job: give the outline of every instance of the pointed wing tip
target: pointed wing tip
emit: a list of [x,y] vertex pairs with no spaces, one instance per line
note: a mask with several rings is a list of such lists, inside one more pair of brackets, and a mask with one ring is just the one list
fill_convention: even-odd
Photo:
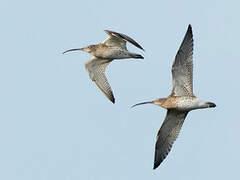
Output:
[[103,31],[109,35],[113,33],[114,32],[109,30],[105,30]]
[[160,163],[156,163],[155,161],[153,168],[153,170],[154,170],[159,167]]
[[106,93],[103,91],[106,96],[112,103],[113,104],[115,104],[115,98],[113,94],[112,90],[108,93]]
[[131,43],[140,49],[144,51],[146,50],[134,40],[130,37],[124,34],[109,30],[105,30],[103,31],[109,35],[115,35],[119,37],[120,38],[125,39],[123,40],[127,41]]
[[109,100],[114,104],[115,104],[115,98],[114,97]]
[[104,92],[104,90],[102,90],[99,86],[100,89],[110,101],[114,104],[115,104],[115,98],[112,92],[112,91],[109,93]]
[[145,53],[145,49],[143,48],[139,45],[139,49],[143,50]]
[[115,98],[113,93],[112,90],[111,91],[107,96],[108,99],[114,104],[115,104]]
[[[154,160],[154,166],[153,166],[153,170],[155,170],[156,168],[158,168],[165,158],[158,157],[157,152],[156,152],[157,150],[155,150],[155,160]],[[157,158],[158,157],[158,158]]]
[[191,33],[192,35],[192,27],[190,23],[188,26],[187,32]]

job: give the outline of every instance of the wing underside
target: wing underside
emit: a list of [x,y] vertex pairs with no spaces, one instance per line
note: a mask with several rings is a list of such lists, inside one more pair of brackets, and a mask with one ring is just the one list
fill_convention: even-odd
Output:
[[107,66],[111,61],[112,60],[104,59],[94,58],[86,62],[85,66],[87,70],[92,81],[94,81],[98,87],[112,103],[115,103],[115,99],[111,88],[105,75],[105,70]]
[[184,38],[175,58],[175,60],[172,66],[172,77],[173,85],[172,94],[175,96],[194,96],[193,93],[193,44],[193,40],[192,29],[190,25],[189,26]]
[[166,157],[170,151],[174,142],[178,136],[179,133],[183,123],[186,117],[188,112],[184,112],[175,110],[168,110],[164,121],[158,133],[155,148],[155,154],[154,165],[154,169],[158,167]]

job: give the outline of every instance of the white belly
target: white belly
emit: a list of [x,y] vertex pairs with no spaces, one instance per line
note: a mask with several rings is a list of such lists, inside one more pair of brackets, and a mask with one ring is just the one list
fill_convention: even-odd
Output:
[[108,49],[100,53],[102,54],[99,54],[99,57],[103,58],[112,59],[120,59],[131,58],[131,56],[129,52],[120,48],[108,48]]
[[187,111],[191,111],[191,110],[203,108],[204,107],[202,107],[204,103],[205,105],[205,102],[197,98],[193,97],[180,97],[177,102],[177,108],[178,110]]

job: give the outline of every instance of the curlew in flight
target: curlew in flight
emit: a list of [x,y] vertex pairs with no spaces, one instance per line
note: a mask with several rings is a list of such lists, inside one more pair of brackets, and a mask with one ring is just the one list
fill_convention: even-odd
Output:
[[173,86],[171,95],[166,98],[160,98],[153,101],[139,103],[131,107],[139,105],[146,104],[154,104],[167,109],[167,114],[163,123],[158,133],[155,148],[155,152],[154,165],[153,169],[157,168],[167,156],[171,149],[172,145],[176,139],[179,133],[183,123],[189,111],[196,109],[209,108],[217,107],[214,103],[201,100],[196,97],[193,93],[192,72],[193,74],[193,38],[191,25],[189,25],[186,33],[182,43],[178,51],[174,62],[172,66],[172,84]]
[[127,49],[126,44],[127,41],[131,43],[137,47],[138,48],[144,50],[137,42],[128,36],[121,33],[119,33],[112,31],[106,30],[104,31],[108,34],[108,38],[105,41],[101,43],[96,45],[92,45],[82,48],[71,49],[64,52],[63,53],[63,54],[67,52],[81,50],[89,53],[94,56],[94,57],[85,63],[85,67],[87,70],[92,81],[94,81],[99,88],[112,103],[115,103],[115,99],[113,93],[105,75],[105,70],[108,64],[114,60],[115,59],[124,59],[129,58],[140,59],[144,59],[144,57],[139,54],[129,52]]

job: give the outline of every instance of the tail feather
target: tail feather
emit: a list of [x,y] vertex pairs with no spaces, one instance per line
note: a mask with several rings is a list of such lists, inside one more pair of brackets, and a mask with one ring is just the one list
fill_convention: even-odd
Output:
[[144,57],[142,55],[138,54],[132,54],[132,58],[137,59],[144,59]]

